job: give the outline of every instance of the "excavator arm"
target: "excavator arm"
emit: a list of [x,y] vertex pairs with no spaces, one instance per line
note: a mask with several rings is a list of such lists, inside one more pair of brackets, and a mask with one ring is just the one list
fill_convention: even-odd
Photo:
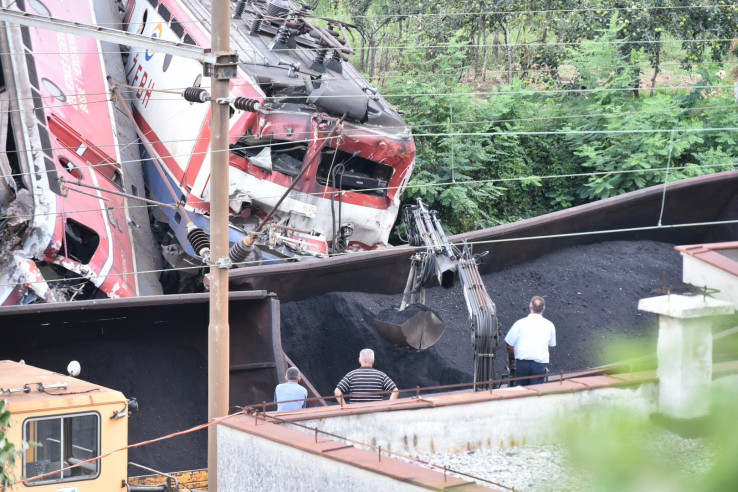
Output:
[[[469,317],[474,351],[474,383],[482,383],[495,379],[494,361],[496,352],[501,340],[495,306],[487,292],[477,267],[482,256],[473,256],[471,245],[465,243],[460,248],[450,243],[434,211],[430,211],[422,200],[418,199],[416,204],[403,207],[403,217],[410,245],[417,249],[411,258],[411,267],[400,308],[398,313],[384,313],[384,320],[375,320],[375,324],[383,337],[396,344],[419,350],[426,349],[438,340],[445,329],[437,314],[425,306],[425,288],[436,283],[450,288],[457,277],[461,283]],[[423,340],[426,344],[422,347],[408,341]]]

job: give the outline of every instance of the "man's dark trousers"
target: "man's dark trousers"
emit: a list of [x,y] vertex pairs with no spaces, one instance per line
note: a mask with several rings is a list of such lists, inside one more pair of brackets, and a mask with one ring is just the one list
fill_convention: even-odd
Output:
[[524,360],[516,359],[516,377],[541,376],[531,379],[525,379],[516,381],[516,386],[524,386],[544,383],[546,372],[547,374],[546,364],[541,363],[530,360]]

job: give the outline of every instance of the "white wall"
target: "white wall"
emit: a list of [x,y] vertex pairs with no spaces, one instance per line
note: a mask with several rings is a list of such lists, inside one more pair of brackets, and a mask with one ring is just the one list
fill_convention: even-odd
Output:
[[227,492],[270,491],[352,491],[363,490],[397,492],[427,490],[364,469],[307,452],[222,425],[217,427],[218,455],[218,490]]
[[351,439],[370,444],[403,454],[450,453],[477,449],[509,447],[530,443],[549,442],[559,429],[557,424],[584,411],[586,406],[597,405],[621,410],[635,416],[641,416],[645,419],[656,410],[657,387],[655,383],[622,388],[607,388],[570,393],[554,394],[422,409],[350,415],[300,422],[305,425]]

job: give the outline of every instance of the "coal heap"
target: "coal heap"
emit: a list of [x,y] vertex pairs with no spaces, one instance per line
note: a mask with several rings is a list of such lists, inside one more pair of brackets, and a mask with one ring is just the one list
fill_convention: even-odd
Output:
[[[657,316],[637,310],[639,299],[656,295],[661,287],[681,284],[681,257],[672,244],[649,241],[613,241],[574,247],[548,254],[533,261],[482,276],[486,289],[496,305],[503,336],[517,319],[525,316],[530,298],[536,294],[545,297],[547,304],[545,315],[557,327],[557,347],[552,349],[549,369],[552,373],[585,369],[615,361],[608,348],[621,342],[635,342],[641,352],[656,352]],[[345,373],[357,367],[359,350],[366,347],[374,349],[376,357],[375,367],[392,377],[400,389],[467,383],[473,381],[473,353],[470,322],[459,282],[451,288],[434,287],[426,290],[427,305],[440,315],[446,326],[446,331],[437,344],[425,351],[419,352],[395,346],[380,337],[374,327],[373,319],[387,308],[398,308],[403,295],[380,295],[355,292],[332,293],[281,305],[283,350],[309,379],[321,395],[331,395],[336,384]],[[504,346],[497,351],[496,372],[499,376],[505,371],[506,359]]]

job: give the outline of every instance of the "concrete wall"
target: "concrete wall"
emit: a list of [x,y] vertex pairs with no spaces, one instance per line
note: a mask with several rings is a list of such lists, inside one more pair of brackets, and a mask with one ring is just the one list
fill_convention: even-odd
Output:
[[[271,490],[339,491],[354,490],[464,490],[469,492],[488,489],[478,484],[452,477],[388,455],[387,451],[409,456],[416,454],[460,452],[481,448],[503,448],[526,444],[549,444],[558,442],[565,424],[574,424],[581,433],[598,422],[594,409],[606,409],[646,423],[658,410],[658,386],[651,373],[585,377],[531,387],[494,390],[494,394],[465,392],[435,395],[422,399],[340,407],[311,408],[291,413],[279,414],[283,422],[292,419],[295,423],[280,423],[270,417],[238,416],[227,423],[218,425],[218,489],[228,491]],[[721,363],[713,388],[735,395],[738,382],[738,362]],[[331,435],[315,433],[316,428]],[[378,445],[382,447],[382,456],[377,451]]]
[[709,296],[731,302],[738,307],[738,278],[733,274],[715,266],[709,264],[699,259],[686,254],[682,254],[683,260],[683,281],[698,287],[708,286],[706,287],[719,290],[719,292],[711,293]]
[[303,420],[302,424],[354,440],[367,443],[402,454],[450,453],[478,449],[508,447],[529,443],[551,442],[564,419],[572,419],[587,412],[587,406],[598,405],[647,419],[656,409],[658,391],[655,383],[645,383],[640,385],[621,388],[607,388],[577,392],[489,401],[463,405],[454,405],[430,408],[337,416],[325,419]]
[[317,491],[351,491],[367,489],[367,484],[371,484],[370,490],[383,491],[421,491],[427,489],[398,481],[392,478],[345,463],[306,452],[298,448],[285,445],[220,424],[217,429],[218,451],[218,490],[244,492],[248,491],[287,490],[298,490],[302,492]]

